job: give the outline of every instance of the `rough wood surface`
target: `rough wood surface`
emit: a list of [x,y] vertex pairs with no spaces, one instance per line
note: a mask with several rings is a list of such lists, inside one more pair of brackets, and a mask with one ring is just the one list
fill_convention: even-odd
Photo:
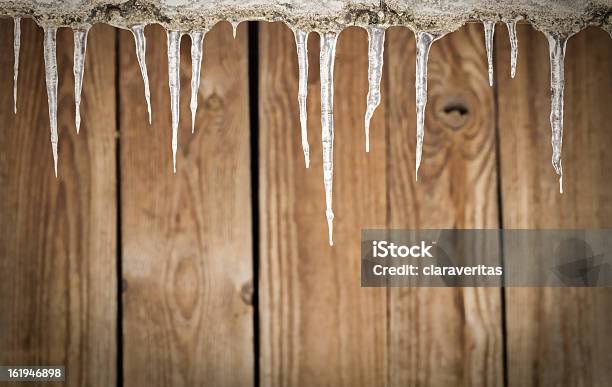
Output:
[[189,98],[191,68],[188,37],[183,38],[181,54],[181,106],[177,173],[172,173],[171,131],[165,32],[158,25],[147,27],[147,61],[151,85],[153,125],[148,124],[142,81],[136,60],[133,38],[129,32],[121,31],[121,72],[121,179],[123,299],[124,386],[252,385],[254,368],[252,290],[252,247],[247,55],[247,24],[240,25],[236,41],[232,37],[229,23],[221,23],[206,34],[199,100],[200,104],[195,134],[191,134]]
[[309,83],[308,110],[311,159],[310,169],[305,169],[301,145],[297,98],[297,60],[293,34],[285,25],[260,23],[260,72],[259,76],[260,104],[260,212],[261,216],[260,283],[261,385],[266,386],[367,386],[378,385],[386,379],[386,293],[384,289],[361,289],[359,261],[360,251],[360,228],[383,227],[385,223],[385,148],[384,115],[381,109],[375,114],[371,129],[371,154],[364,153],[363,119],[367,90],[367,37],[364,30],[353,28],[344,31],[339,37],[335,67],[335,173],[334,179],[335,247],[328,246],[324,199],[321,144],[319,61],[318,35],[312,34],[309,43]]
[[[500,149],[504,228],[612,228],[612,180],[608,177],[612,166],[612,111],[609,104],[612,99],[612,59],[611,40],[603,30],[591,29],[582,32],[568,42],[566,62],[565,127],[563,142],[564,194],[558,194],[558,180],[551,165],[548,43],[543,35],[527,26],[519,26],[519,60],[516,79],[510,80],[507,59],[510,55],[506,32],[501,32],[496,43],[498,75],[500,85],[499,106]],[[612,344],[612,292],[608,289],[507,289],[508,364],[509,386],[607,386],[612,378],[612,356],[609,349]]]
[[[385,72],[386,92],[386,120],[389,152],[387,156],[388,228],[498,228],[498,208],[496,191],[495,126],[495,105],[493,89],[488,86],[482,26],[471,24],[433,44],[429,60],[429,93],[425,125],[426,129],[419,181],[415,182],[414,168],[415,164],[415,40],[410,30],[394,28],[389,31]],[[466,386],[502,386],[502,344],[500,290],[476,288],[450,289],[402,288],[389,290],[389,385]]]
[[90,32],[83,89],[81,134],[77,137],[74,122],[74,109],[72,63],[72,34],[70,30],[59,30],[57,55],[59,70],[58,117],[59,137],[59,179],[54,178],[51,150],[42,50],[42,31],[30,20],[22,21],[21,69],[19,79],[18,114],[13,114],[12,82],[13,22],[4,18],[0,23],[1,74],[0,81],[0,177],[0,365],[63,365],[67,368],[66,381],[67,385],[114,385],[116,381],[116,335],[117,305],[116,251],[115,94],[115,31],[107,26],[96,26]]

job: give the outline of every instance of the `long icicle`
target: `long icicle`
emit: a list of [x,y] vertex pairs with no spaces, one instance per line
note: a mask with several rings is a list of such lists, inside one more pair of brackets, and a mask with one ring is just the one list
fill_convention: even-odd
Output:
[[50,123],[51,141],[55,175],[57,178],[58,164],[58,151],[57,108],[57,95],[58,79],[56,55],[56,39],[57,27],[44,27],[44,56],[46,80],[46,84],[48,99],[48,106]]
[[145,58],[146,54],[146,38],[144,32],[145,25],[135,25],[130,28],[135,40],[136,52],[137,58],[142,76],[144,84],[145,97],[147,105],[148,114],[149,118],[149,124],[151,124],[151,108],[150,95],[149,82]]
[[495,21],[485,21],[483,22],[485,34],[485,43],[487,54],[488,70],[488,74],[489,82],[490,86],[493,86],[494,73],[493,66],[493,47],[495,27]]
[[517,64],[518,48],[518,39],[516,29],[516,21],[508,21],[505,23],[507,27],[508,32],[511,46],[511,77],[514,78],[516,73]]
[[174,30],[168,30],[167,35],[168,63],[170,97],[172,122],[172,140],[173,168],[175,174],[176,172],[177,134],[178,136],[179,114],[180,88],[180,41],[182,34],[180,31]]
[[562,151],[564,95],[564,60],[568,36],[557,33],[545,33],[549,43],[550,71],[551,96],[551,109],[550,120],[552,132],[552,163],[555,170],[559,177],[559,181],[560,193],[563,193]]
[[321,112],[322,134],[324,183],[326,203],[326,216],[328,225],[329,241],[330,246],[333,245],[333,221],[334,215],[332,209],[333,164],[333,149],[334,133],[333,110],[333,77],[335,54],[337,38],[338,34],[334,32],[321,33],[320,42],[320,71],[321,93]]
[[425,109],[427,101],[427,64],[429,51],[435,38],[432,34],[425,32],[416,32],[416,39],[417,56],[416,61],[416,77],[415,81],[416,93],[417,132],[416,157],[416,164],[415,177],[418,181],[418,172],[421,162],[422,152],[424,137],[424,131]]
[[384,51],[385,29],[377,26],[371,26],[367,28],[369,41],[368,52],[368,77],[369,89],[367,97],[367,104],[365,116],[365,132],[366,142],[365,147],[367,153],[370,148],[369,135],[370,122],[375,110],[379,106],[381,98],[380,87],[384,56]]
[[17,111],[17,96],[18,84],[19,62],[21,34],[21,24],[20,26],[21,17],[14,17],[14,40],[13,44],[14,52],[14,68],[13,84],[14,112],[16,115]]
[[195,127],[195,122],[198,105],[198,94],[200,82],[200,76],[203,53],[203,41],[206,31],[193,31],[189,33],[191,40],[191,64],[192,68],[191,83],[191,97],[190,106],[192,121],[192,133],[194,133]]
[[80,108],[82,85],[86,52],[88,31],[90,27],[86,27],[74,30],[74,51],[73,68],[75,91],[75,122],[77,134],[79,133],[81,121]]
[[307,43],[309,32],[297,28],[294,32],[297,50],[299,79],[298,96],[299,113],[301,129],[301,139],[305,162],[306,168],[309,168],[310,161],[309,154],[308,132],[307,123],[307,103],[308,81],[308,58]]

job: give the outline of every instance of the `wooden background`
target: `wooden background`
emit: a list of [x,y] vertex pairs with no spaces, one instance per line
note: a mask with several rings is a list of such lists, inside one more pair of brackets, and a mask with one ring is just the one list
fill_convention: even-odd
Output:
[[29,19],[23,22],[18,114],[12,114],[12,21],[0,21],[0,194],[0,365],[66,365],[68,386],[609,386],[612,379],[612,291],[608,289],[360,289],[360,229],[378,227],[427,228],[612,228],[612,74],[612,41],[603,30],[587,29],[568,43],[564,149],[565,194],[560,195],[550,159],[549,70],[546,38],[525,24],[518,27],[520,52],[516,79],[510,79],[508,36],[505,27],[498,23],[495,47],[496,87],[488,87],[482,25],[471,24],[435,43],[429,61],[429,93],[423,163],[418,184],[414,178],[415,118],[414,95],[414,36],[408,29],[392,28],[387,33],[381,105],[373,117],[370,154],[364,153],[363,124],[367,86],[367,35],[363,29],[349,28],[340,35],[336,61],[334,210],[336,214],[334,248],[327,246],[321,161],[318,64],[318,36],[311,34],[308,112],[312,167],[305,170],[300,142],[297,100],[297,65],[293,35],[284,24],[242,23],[234,41],[229,23],[218,24],[207,34],[195,135],[191,135],[189,110],[190,60],[188,37],[182,40],[181,117],[177,174],[172,174],[170,118],[165,34],[159,26],[147,27],[147,60],[152,92],[153,122],[150,127],[131,33],[99,25],[90,31],[83,91],[81,135],[75,135],[72,66],[72,33],[64,28],[58,33],[60,163],[58,180],[53,175],[42,53],[42,32]]

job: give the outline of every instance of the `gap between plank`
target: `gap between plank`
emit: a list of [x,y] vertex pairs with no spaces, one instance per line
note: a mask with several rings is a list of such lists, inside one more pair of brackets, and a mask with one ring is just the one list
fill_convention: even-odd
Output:
[[253,319],[253,340],[254,362],[254,386],[260,386],[260,328],[259,293],[259,271],[260,245],[259,241],[260,235],[259,190],[259,86],[259,37],[258,22],[248,21],[248,75],[249,97],[250,139],[250,161],[252,217],[252,273],[253,293],[252,297]]

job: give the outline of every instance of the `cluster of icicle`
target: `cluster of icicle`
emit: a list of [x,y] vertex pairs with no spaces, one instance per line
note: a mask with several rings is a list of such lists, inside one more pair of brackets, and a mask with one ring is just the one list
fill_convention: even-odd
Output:
[[[334,127],[333,112],[333,82],[334,62],[338,31],[321,33],[320,52],[321,116],[324,181],[329,241],[333,245],[333,215],[332,204]],[[562,192],[562,176],[561,155],[563,123],[564,60],[566,44],[570,34],[546,33],[549,43],[552,99],[550,120],[552,131],[552,161],[555,171],[560,177],[560,192]],[[427,68],[428,54],[434,41],[442,37],[425,31],[416,32],[416,106],[417,120],[416,165],[415,176],[418,180],[418,172],[421,161],[424,133],[425,110],[427,99]],[[369,64],[368,75],[369,87],[365,117],[365,151],[369,152],[369,134],[370,120],[381,100],[380,83],[382,74],[385,31],[384,26],[369,26],[367,30],[369,39],[368,52]],[[44,26],[44,55],[54,170],[57,177],[58,156],[57,107],[57,92],[58,78],[56,56],[56,39],[57,27]],[[179,124],[180,62],[180,39],[186,32],[170,29],[167,34],[169,85],[171,99],[173,168],[176,173],[177,134]],[[307,111],[306,107],[308,70],[307,41],[309,31],[294,29],[298,60],[298,75],[299,79],[298,100],[301,130],[301,137],[306,167],[309,168],[309,148],[307,134]],[[75,118],[77,134],[80,127],[80,114],[79,109],[88,31],[90,26],[74,29]],[[192,134],[195,128],[195,119],[202,58],[203,40],[207,30],[190,31],[192,72],[190,109],[192,118]],[[146,43],[144,31],[145,24],[130,27],[134,38],[137,58],[144,83],[144,90],[150,124],[151,122],[151,108],[149,84],[145,59]],[[489,83],[493,87],[493,44],[495,21],[484,21],[485,43],[487,54]],[[19,65],[20,31],[20,17],[14,17],[14,110],[17,111],[17,81]],[[518,44],[516,32],[516,21],[508,21],[507,25],[511,46],[511,77],[515,76],[517,60]],[[229,20],[233,28],[234,38],[239,21]]]

